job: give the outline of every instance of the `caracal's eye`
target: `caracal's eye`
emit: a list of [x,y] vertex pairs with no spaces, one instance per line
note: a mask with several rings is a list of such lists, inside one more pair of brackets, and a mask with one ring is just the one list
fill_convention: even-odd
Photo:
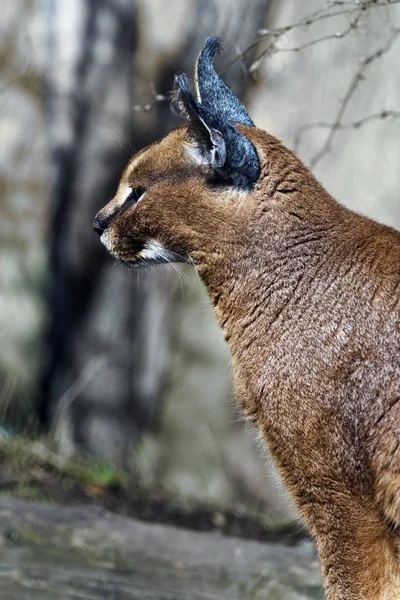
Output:
[[142,187],[139,187],[135,188],[131,188],[131,190],[129,194],[126,198],[125,203],[130,205],[128,206],[135,206],[139,200],[143,195],[146,191],[146,189]]

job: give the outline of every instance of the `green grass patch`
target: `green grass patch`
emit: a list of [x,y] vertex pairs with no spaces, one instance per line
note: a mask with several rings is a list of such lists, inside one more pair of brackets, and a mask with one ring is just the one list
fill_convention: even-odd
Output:
[[46,496],[41,493],[34,484],[29,483],[21,481],[14,489],[13,487],[12,493],[20,498],[23,498],[28,500],[42,502],[47,500]]
[[111,485],[125,482],[128,474],[119,470],[110,464],[95,459],[85,458],[66,458],[50,448],[41,440],[33,441],[21,436],[14,438],[0,440],[0,460],[3,472],[7,470],[25,473],[38,466],[46,470],[59,473],[73,479],[82,484],[96,485],[105,487]]

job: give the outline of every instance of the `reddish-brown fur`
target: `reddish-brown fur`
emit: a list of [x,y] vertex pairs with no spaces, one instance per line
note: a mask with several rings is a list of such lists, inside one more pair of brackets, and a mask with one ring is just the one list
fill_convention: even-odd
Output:
[[[331,198],[305,166],[275,138],[253,127],[237,126],[255,144],[262,170],[253,190],[246,192],[206,183],[208,168],[189,150],[192,142],[185,125],[135,156],[124,172],[115,198],[100,213],[112,217],[102,239],[115,257],[134,262],[148,239],[194,262],[208,290],[233,358],[233,373],[237,398],[264,438],[318,548],[328,599],[333,600],[395,600],[400,598],[400,330],[400,233],[350,211]],[[147,192],[135,207],[122,209],[125,185],[147,188]]]

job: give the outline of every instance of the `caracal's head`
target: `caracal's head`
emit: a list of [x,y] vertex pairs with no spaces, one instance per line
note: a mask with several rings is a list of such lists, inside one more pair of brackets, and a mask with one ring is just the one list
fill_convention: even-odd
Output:
[[246,219],[246,208],[259,174],[259,157],[250,139],[254,126],[244,107],[216,73],[211,61],[220,44],[216,38],[207,38],[204,48],[199,57],[195,68],[196,98],[190,93],[186,76],[182,74],[175,77],[175,99],[178,106],[188,119],[188,123],[180,127],[135,155],[124,170],[114,198],[95,217],[94,228],[111,254],[132,267],[176,261],[191,261],[196,253],[195,260],[204,252],[218,252],[218,245],[227,242],[227,225]]

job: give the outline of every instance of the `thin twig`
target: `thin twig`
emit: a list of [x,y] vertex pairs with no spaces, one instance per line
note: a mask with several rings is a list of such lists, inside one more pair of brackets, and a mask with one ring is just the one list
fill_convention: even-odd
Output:
[[150,112],[158,102],[165,102],[170,100],[170,95],[160,94],[155,91],[154,83],[151,83],[152,96],[152,100],[143,105],[134,105],[132,109],[136,112]]
[[276,52],[298,52],[326,41],[334,39],[336,40],[345,38],[356,29],[361,16],[363,16],[363,12],[361,10],[356,17],[349,25],[346,29],[341,32],[335,32],[334,34],[330,34],[317,38],[316,38],[301,45],[285,48],[276,47]]
[[330,129],[334,128],[340,130],[353,129],[357,129],[370,122],[378,120],[383,120],[391,118],[394,119],[400,118],[400,111],[390,110],[383,110],[380,112],[372,114],[357,120],[345,123],[339,123],[319,121],[317,122],[307,124],[300,127],[297,133],[295,143],[298,147],[299,139],[298,134],[313,129]]
[[53,438],[56,440],[64,455],[72,455],[74,452],[74,443],[72,439],[70,421],[70,413],[69,408],[86,388],[101,368],[107,364],[108,359],[106,354],[98,354],[92,358],[84,368],[77,379],[64,393],[60,398],[57,404],[53,419]]

